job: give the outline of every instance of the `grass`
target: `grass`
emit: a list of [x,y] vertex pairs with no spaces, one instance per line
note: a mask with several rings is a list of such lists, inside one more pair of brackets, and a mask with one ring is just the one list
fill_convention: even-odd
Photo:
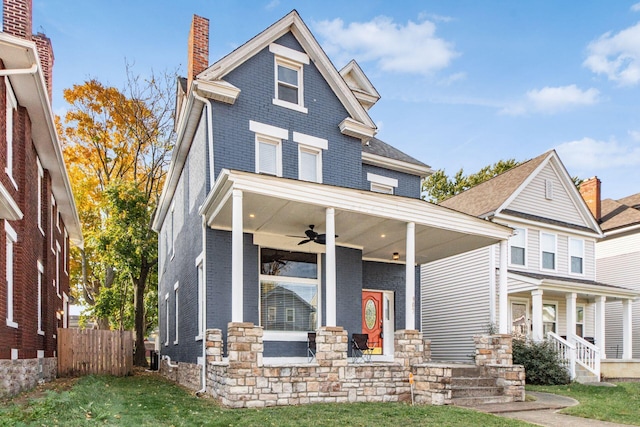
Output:
[[565,386],[526,386],[526,390],[554,393],[571,397],[579,401],[580,405],[563,409],[560,413],[576,416],[624,424],[640,425],[640,383],[618,383],[616,387],[608,387],[585,385],[573,383]]
[[85,426],[89,425],[184,426],[363,426],[386,425],[418,426],[426,425],[459,426],[477,425],[488,426],[524,426],[526,423],[455,407],[431,406],[412,406],[399,403],[319,404],[252,410],[248,409],[236,410],[222,408],[212,399],[197,398],[183,389],[155,375],[146,374],[122,378],[103,376],[91,376],[83,378],[62,390],[47,391],[43,397],[20,396],[0,404],[0,426]]

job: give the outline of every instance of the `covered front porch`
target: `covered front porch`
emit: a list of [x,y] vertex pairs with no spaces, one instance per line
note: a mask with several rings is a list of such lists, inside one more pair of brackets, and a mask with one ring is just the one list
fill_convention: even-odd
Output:
[[[205,319],[208,328],[220,328],[225,335],[227,322],[242,323],[251,322],[264,329],[265,357],[305,358],[307,334],[322,327],[343,327],[349,334],[366,332],[364,292],[374,291],[381,294],[379,308],[372,323],[381,326],[370,339],[378,348],[372,359],[392,361],[396,355],[392,338],[397,330],[417,330],[419,315],[419,294],[416,265],[504,241],[511,235],[511,229],[416,199],[244,172],[223,170],[200,210],[205,228],[230,237],[230,317],[215,322]],[[294,256],[299,253],[317,254],[317,273],[305,278],[283,276],[263,269],[265,251],[287,251]],[[296,291],[300,306],[308,307],[304,325],[294,320],[295,307],[289,307],[289,325],[282,327],[275,303],[270,314],[266,294],[278,286],[283,292]],[[308,292],[297,291],[306,285]],[[205,304],[215,303],[205,297]]]
[[583,381],[599,381],[601,374],[601,359],[607,359],[605,324],[606,302],[619,301],[623,308],[623,328],[624,344],[621,359],[632,359],[632,330],[631,301],[638,297],[638,292],[579,278],[567,278],[531,273],[510,271],[508,275],[509,281],[509,317],[511,321],[511,330],[514,335],[525,336],[537,341],[549,338],[564,359],[572,379]]

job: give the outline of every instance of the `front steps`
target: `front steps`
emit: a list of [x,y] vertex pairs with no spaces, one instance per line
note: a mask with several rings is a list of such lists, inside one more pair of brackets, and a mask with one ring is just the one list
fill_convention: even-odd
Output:
[[505,403],[513,401],[512,397],[504,395],[504,387],[497,385],[497,379],[487,375],[483,367],[471,366],[465,366],[452,368],[451,387],[451,404],[459,406],[472,406],[484,404],[499,403]]
[[582,366],[578,363],[576,363],[575,368],[576,378],[575,376],[574,381],[582,384],[589,383],[600,382],[600,378]]

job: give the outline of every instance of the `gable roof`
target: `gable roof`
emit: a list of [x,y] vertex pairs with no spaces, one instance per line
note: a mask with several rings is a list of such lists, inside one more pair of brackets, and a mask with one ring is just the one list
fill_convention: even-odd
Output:
[[355,60],[351,60],[348,64],[339,71],[340,74],[354,94],[363,106],[367,110],[373,106],[381,97],[369,79]]
[[640,193],[617,200],[606,199],[601,202],[601,227],[603,231],[607,232],[629,227],[636,225],[640,225],[640,207],[635,207],[640,205]]
[[465,191],[442,202],[440,204],[446,207],[476,216],[485,216],[496,212],[522,185],[525,181],[541,164],[552,152],[547,152],[533,159],[527,161],[495,177]]
[[286,33],[291,32],[310,58],[348,112],[351,118],[375,132],[376,128],[375,124],[319,44],[296,10],[294,9],[289,13],[253,38],[213,64],[197,76],[197,79],[211,81],[220,80],[229,73]]
[[573,224],[563,224],[551,218],[529,214],[529,219],[555,226],[574,229],[601,235],[600,227],[589,210],[584,200],[578,191],[555,150],[550,150],[507,171],[495,177],[442,202],[443,206],[481,217],[493,217],[500,214],[523,217],[526,213],[517,213],[508,209],[510,203],[519,195],[544,167],[550,163],[554,165],[560,180],[577,209],[587,227],[577,227]]
[[369,164],[416,175],[423,177],[430,175],[433,172],[430,166],[414,158],[379,139],[375,137],[362,146],[362,153],[363,163]]

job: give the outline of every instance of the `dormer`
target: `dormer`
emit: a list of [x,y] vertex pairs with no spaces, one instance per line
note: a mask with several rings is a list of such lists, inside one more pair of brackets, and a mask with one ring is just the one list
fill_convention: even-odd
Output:
[[368,110],[380,99],[380,95],[360,67],[355,60],[351,60],[339,73],[347,84],[349,88],[363,107]]

